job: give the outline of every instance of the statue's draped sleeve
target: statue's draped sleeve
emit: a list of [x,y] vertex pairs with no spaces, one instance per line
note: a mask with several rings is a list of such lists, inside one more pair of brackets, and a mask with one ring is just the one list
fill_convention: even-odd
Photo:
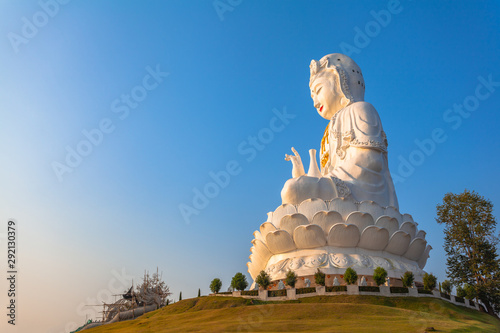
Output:
[[322,147],[324,163],[323,168],[323,175],[335,177],[347,183],[355,199],[359,201],[368,200],[373,200],[384,206],[397,206],[397,201],[392,180],[389,172],[387,158],[387,139],[379,115],[373,106],[366,102],[356,102],[341,110],[333,117],[328,127],[328,138],[323,140],[329,147]]

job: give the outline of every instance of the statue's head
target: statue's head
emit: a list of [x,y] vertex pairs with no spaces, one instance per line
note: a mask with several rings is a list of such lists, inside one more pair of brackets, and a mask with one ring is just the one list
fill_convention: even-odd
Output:
[[314,102],[314,106],[322,117],[329,120],[333,117],[335,113],[352,103],[364,100],[365,85],[361,70],[357,64],[349,57],[342,54],[335,53],[324,56],[320,61],[312,60],[310,66],[311,75],[310,76],[310,84],[311,96]]

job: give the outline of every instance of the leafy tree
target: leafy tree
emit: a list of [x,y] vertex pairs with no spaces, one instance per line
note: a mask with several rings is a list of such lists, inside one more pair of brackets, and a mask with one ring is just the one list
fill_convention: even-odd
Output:
[[356,271],[350,267],[348,268],[347,268],[344,274],[344,279],[345,281],[348,285],[355,284],[358,278],[358,276]]
[[232,279],[231,283],[231,287],[235,290],[237,290],[241,291],[248,287],[248,283],[246,279],[246,276],[244,275],[240,272],[239,272],[235,274],[235,275]]
[[286,275],[285,281],[286,285],[288,285],[293,288],[295,287],[296,282],[298,278],[295,272],[289,269]]
[[256,283],[265,290],[267,290],[267,289],[271,283],[271,281],[269,276],[263,269],[259,274],[255,280]]
[[183,300],[182,299],[182,290],[179,295],[179,301]]
[[425,289],[431,291],[436,287],[437,279],[433,274],[425,273],[423,277],[424,290]]
[[387,271],[382,267],[376,267],[373,274],[373,278],[377,286],[379,286],[385,283],[388,274]]
[[414,275],[413,272],[407,270],[401,278],[404,287],[405,287],[409,288],[413,286],[414,279]]
[[448,280],[444,280],[441,285],[442,291],[443,292],[447,294],[451,294],[452,285],[450,281]]
[[457,297],[465,298],[467,295],[467,294],[462,286],[458,286],[457,288],[456,286],[456,293]]
[[314,274],[315,282],[316,284],[321,286],[325,286],[325,273],[321,272],[319,268],[318,268],[316,273]]
[[437,222],[444,225],[444,231],[445,237],[444,246],[447,256],[447,274],[453,285],[470,284],[474,289],[478,299],[484,304],[488,313],[495,316],[495,312],[500,312],[500,261],[497,254],[496,220],[492,213],[493,203],[473,191],[466,190],[460,194],[449,193],[444,196],[443,203],[437,206]]
[[201,297],[201,292],[200,287],[198,291],[198,296],[196,297]]
[[214,293],[218,293],[220,290],[222,286],[222,283],[220,279],[218,278],[214,278],[211,283],[210,286],[210,290]]
[[475,287],[469,284],[465,284],[464,286],[464,290],[466,294],[466,296],[465,297],[470,300],[471,300],[477,297],[477,295]]

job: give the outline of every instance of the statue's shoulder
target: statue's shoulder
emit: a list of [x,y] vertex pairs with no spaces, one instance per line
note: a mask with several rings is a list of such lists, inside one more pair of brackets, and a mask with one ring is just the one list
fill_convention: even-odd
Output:
[[360,101],[354,103],[349,106],[350,110],[350,112],[356,114],[354,115],[360,116],[364,118],[367,117],[369,118],[374,117],[379,118],[378,112],[372,104],[364,101]]

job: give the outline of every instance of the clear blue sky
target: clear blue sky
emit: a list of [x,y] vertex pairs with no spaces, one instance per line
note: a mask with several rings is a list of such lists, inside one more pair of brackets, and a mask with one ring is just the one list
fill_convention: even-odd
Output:
[[[396,186],[401,212],[412,214],[433,247],[426,270],[446,279],[441,227],[435,223],[435,208],[446,192],[460,192],[467,188],[486,196],[498,207],[500,203],[498,168],[500,148],[498,137],[500,90],[499,2],[493,1],[400,1],[399,6],[386,1],[235,1],[219,14],[211,1],[71,1],[66,4],[41,6],[37,1],[2,1],[0,5],[0,136],[0,220],[3,227],[10,217],[19,223],[19,313],[17,331],[61,332],[85,320],[85,304],[97,304],[111,289],[124,289],[113,272],[123,270],[138,283],[143,271],[159,268],[177,300],[180,290],[185,298],[196,296],[198,288],[206,295],[211,279],[221,277],[225,290],[236,271],[246,272],[252,233],[281,202],[280,190],[291,174],[291,164],[283,159],[293,145],[307,160],[307,149],[318,148],[327,122],[315,113],[308,86],[310,61],[335,52],[347,52],[363,68],[367,100],[379,111],[389,142],[390,172],[404,177]],[[210,172],[224,171],[229,161],[236,161],[239,171],[187,224],[179,209],[180,204],[193,205],[194,191],[211,182]],[[281,132],[275,132],[255,154],[240,150],[250,147],[249,136],[257,136],[275,116],[273,109],[295,115]],[[437,128],[446,138],[425,155],[415,141],[428,142]],[[68,150],[82,150],[87,156],[67,163]],[[86,145],[84,132],[93,133],[95,144]],[[5,281],[0,281],[1,302],[5,302]],[[411,161],[413,170],[404,169],[402,160]],[[453,106],[467,103],[459,114]],[[91,130],[101,126],[102,137]],[[53,165],[59,165],[59,179]]]

